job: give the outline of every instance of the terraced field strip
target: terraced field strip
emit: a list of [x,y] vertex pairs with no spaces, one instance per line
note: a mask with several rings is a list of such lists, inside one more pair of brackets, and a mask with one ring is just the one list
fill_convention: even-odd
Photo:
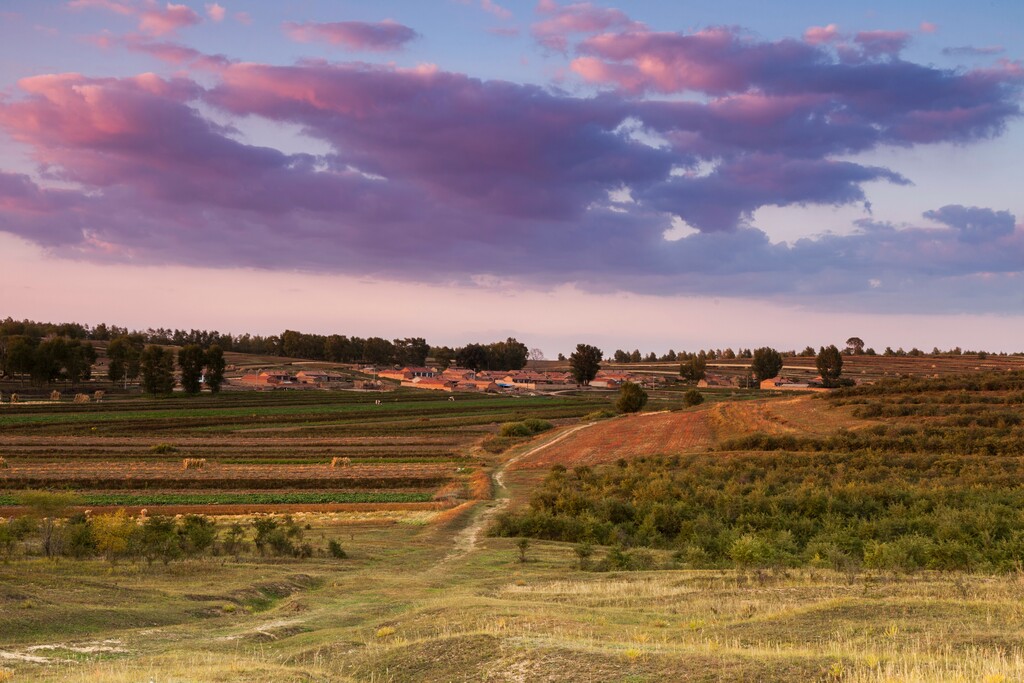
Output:
[[129,461],[95,462],[72,461],[63,463],[20,463],[0,469],[0,489],[65,487],[101,489],[144,488],[248,488],[259,489],[287,487],[296,488],[391,488],[400,487],[427,488],[440,486],[454,476],[455,468],[442,464],[405,463],[382,465],[351,464],[343,467],[332,467],[328,465],[256,465],[209,464],[201,469],[184,469],[178,464]]

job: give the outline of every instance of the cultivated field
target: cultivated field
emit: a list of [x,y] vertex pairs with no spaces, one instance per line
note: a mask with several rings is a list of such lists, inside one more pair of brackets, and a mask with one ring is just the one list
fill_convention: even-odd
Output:
[[[191,399],[114,399],[101,404],[4,407],[0,420],[0,514],[12,514],[25,488],[76,489],[79,509],[164,513],[219,513],[212,552],[153,562],[108,550],[79,559],[39,557],[40,530],[12,545],[0,567],[0,680],[91,681],[924,681],[1024,681],[1024,493],[1024,378],[1002,372],[975,378],[908,382],[821,397],[711,391],[705,405],[681,411],[678,391],[654,392],[646,415],[589,421],[581,418],[609,408],[613,397],[603,391],[555,397],[442,397],[415,392],[257,392]],[[293,514],[289,525],[313,551],[303,556],[256,551],[258,511]],[[479,447],[506,422],[546,419],[556,426],[495,455]],[[544,527],[529,540],[489,536],[537,510],[567,525]],[[242,534],[234,551],[224,545],[235,527]],[[554,540],[558,529],[585,535]],[[500,485],[491,501],[491,475]]]

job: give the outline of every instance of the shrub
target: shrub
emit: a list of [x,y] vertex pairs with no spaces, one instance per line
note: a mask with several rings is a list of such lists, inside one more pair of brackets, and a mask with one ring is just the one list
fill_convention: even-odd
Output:
[[532,436],[533,432],[522,422],[515,422],[502,424],[499,430],[499,435],[505,437],[527,437]]
[[646,404],[648,399],[648,393],[638,384],[628,381],[623,383],[621,388],[619,397],[616,403],[616,408],[619,412],[626,413],[635,413],[641,411]]
[[329,555],[336,559],[343,559],[347,557],[347,554],[338,541],[334,539],[331,539],[328,544]]
[[8,464],[5,458],[1,456],[0,457],[0,469],[4,469],[8,468]]
[[683,401],[686,407],[692,407],[702,404],[705,400],[702,394],[697,389],[688,389],[683,396]]
[[552,429],[554,425],[550,422],[539,418],[530,418],[523,421],[522,424],[528,428],[532,434],[537,434]]
[[582,417],[582,421],[592,421],[606,419],[615,417],[615,413],[607,410],[599,410],[586,414]]
[[161,444],[156,444],[150,447],[149,452],[155,454],[171,454],[176,453],[180,450],[171,444],[165,443],[159,443]]

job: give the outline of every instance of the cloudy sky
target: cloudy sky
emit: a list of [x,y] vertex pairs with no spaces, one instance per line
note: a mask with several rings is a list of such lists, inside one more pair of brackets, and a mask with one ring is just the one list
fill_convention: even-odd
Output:
[[580,341],[649,350],[772,344],[787,348],[840,342],[855,334],[876,345],[1024,350],[1024,194],[1021,189],[1024,4],[1016,0],[823,3],[817,0],[577,3],[494,0],[166,3],[153,0],[6,0],[0,12],[0,249],[4,278],[0,316],[276,333],[287,327],[327,333],[425,337],[434,344],[486,341],[511,334],[553,356]]

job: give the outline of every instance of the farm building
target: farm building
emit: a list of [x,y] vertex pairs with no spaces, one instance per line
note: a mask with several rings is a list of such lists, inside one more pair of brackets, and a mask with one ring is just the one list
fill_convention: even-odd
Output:
[[296,379],[288,373],[275,371],[266,371],[256,374],[246,374],[241,378],[241,382],[246,385],[253,386],[271,387],[276,386],[294,384]]

